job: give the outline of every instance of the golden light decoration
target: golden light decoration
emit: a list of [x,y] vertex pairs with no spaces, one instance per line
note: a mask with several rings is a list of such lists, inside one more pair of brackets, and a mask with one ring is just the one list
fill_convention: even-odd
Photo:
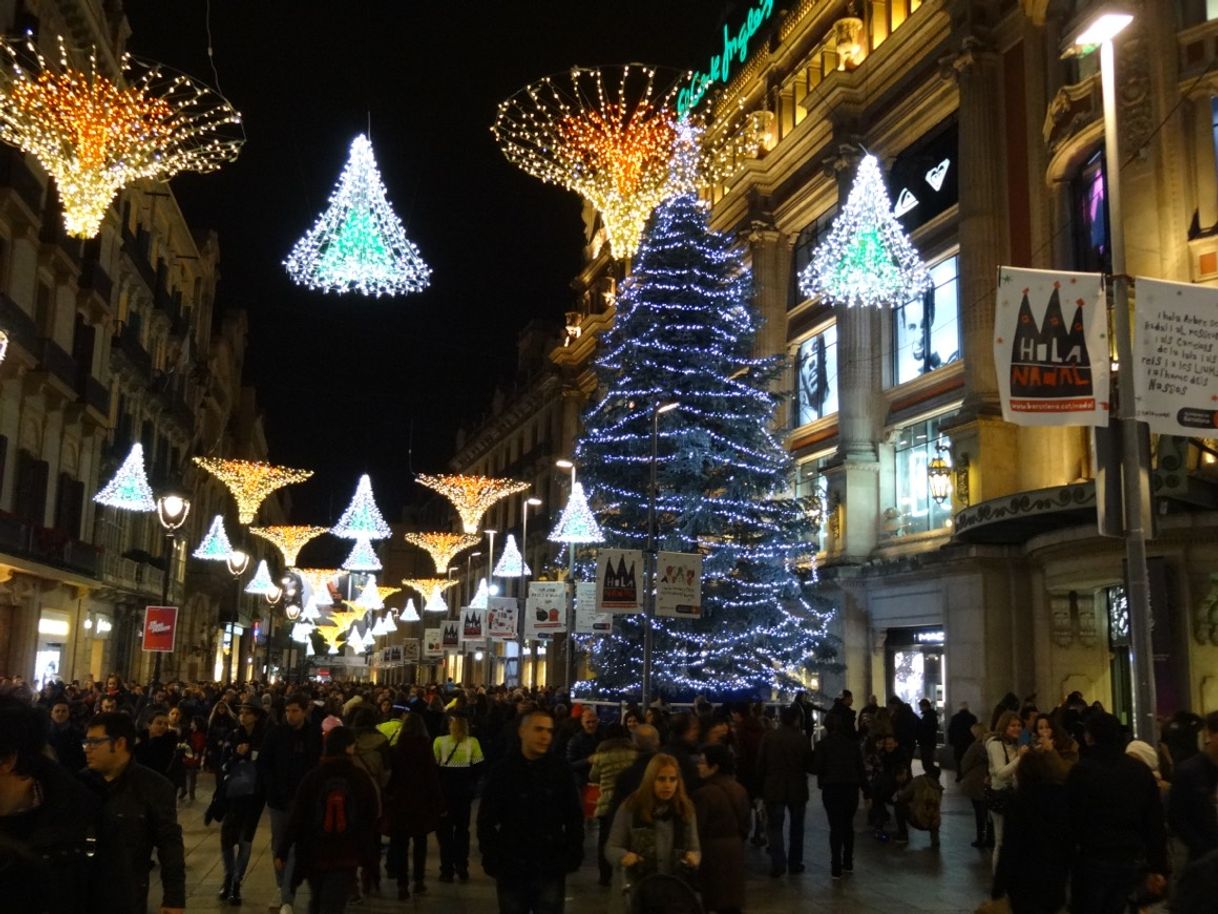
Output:
[[460,552],[480,543],[480,537],[476,534],[444,532],[417,533],[409,532],[404,535],[407,542],[427,552],[432,557],[436,573],[445,572],[453,558]]
[[397,587],[382,585],[377,585],[377,589],[380,599],[383,601],[389,597],[401,591],[401,587]]
[[501,499],[530,488],[530,483],[508,479],[494,478],[475,475],[437,475],[418,474],[416,482],[443,495],[453,503],[461,519],[466,534],[477,534],[479,524],[486,511]]
[[227,487],[237,503],[240,524],[251,524],[259,506],[271,493],[284,486],[304,481],[313,476],[313,471],[277,466],[257,461],[201,457],[194,457],[193,461]]
[[451,586],[455,586],[460,582],[450,578],[425,578],[421,579],[403,579],[402,584],[417,592],[426,603],[435,600],[443,600],[443,595]]
[[310,602],[315,605],[319,602],[315,598],[324,591],[326,595],[325,601],[322,605],[327,607],[333,603],[334,598],[328,587],[342,572],[337,568],[295,568],[296,572],[309,588],[310,596]]
[[295,567],[299,553],[306,544],[327,531],[327,527],[296,525],[278,525],[262,527],[249,527],[249,532],[272,543],[280,552],[286,567]]
[[209,172],[236,158],[243,140],[240,115],[225,99],[199,83],[160,64],[140,61],[125,53],[119,60],[120,78],[116,80],[99,71],[97,50],[89,52],[87,68],[76,68],[62,36],[58,38],[58,63],[50,63],[38,50],[31,35],[21,42],[0,38],[0,139],[35,157],[55,181],[62,201],[67,235],[87,239],[97,235],[108,208],[120,190],[141,179],[164,181],[183,171]]

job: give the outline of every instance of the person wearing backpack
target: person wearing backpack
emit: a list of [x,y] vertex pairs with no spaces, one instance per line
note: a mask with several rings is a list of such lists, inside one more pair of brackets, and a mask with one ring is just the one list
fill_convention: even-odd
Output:
[[378,865],[378,800],[372,780],[354,761],[356,737],[347,727],[336,727],[326,735],[320,765],[305,775],[294,799],[285,831],[274,850],[276,871],[283,872],[289,853],[295,848],[296,860],[292,889],[307,879],[310,889],[309,914],[342,914],[351,895],[357,871],[361,866],[370,869]]
[[924,763],[924,773],[911,779],[897,792],[894,805],[898,831],[895,844],[908,844],[908,826],[930,832],[930,848],[939,848],[939,832],[941,821],[941,801],[943,789],[939,781],[940,769],[932,763]]

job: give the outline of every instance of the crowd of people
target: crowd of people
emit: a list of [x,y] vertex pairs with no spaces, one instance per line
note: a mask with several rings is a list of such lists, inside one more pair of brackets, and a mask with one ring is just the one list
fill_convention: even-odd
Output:
[[[425,896],[432,873],[443,883],[470,880],[471,853],[494,883],[501,912],[562,912],[566,877],[584,864],[585,828],[597,830],[596,866],[611,912],[744,911],[748,845],[766,849],[772,879],[804,873],[804,824],[814,776],[829,829],[829,877],[837,881],[855,872],[855,816],[865,802],[868,829],[878,843],[899,846],[921,831],[932,849],[940,846],[942,757],[953,759],[957,788],[974,806],[977,849],[991,850],[992,900],[1018,914],[1085,914],[1122,914],[1172,894],[1174,911],[1216,911],[1214,873],[1218,866],[1218,716],[1177,715],[1166,722],[1159,747],[1128,740],[1116,718],[1074,694],[1047,713],[1009,694],[983,723],[964,706],[949,721],[942,751],[938,713],[925,699],[917,711],[898,698],[857,708],[849,691],[820,709],[803,693],[785,707],[697,700],[690,710],[581,707],[551,689],[461,689],[449,684],[400,688],[352,683],[128,686],[114,675],[99,683],[53,684],[35,694],[20,682],[0,685],[0,896],[23,912],[144,912],[158,887],[161,914],[185,909],[185,866],[178,805],[205,803],[204,822],[214,825],[224,870],[219,902],[238,907],[265,809],[281,914],[291,914],[306,883],[309,912],[339,912],[360,895]],[[428,869],[431,835],[439,846],[438,866]]]

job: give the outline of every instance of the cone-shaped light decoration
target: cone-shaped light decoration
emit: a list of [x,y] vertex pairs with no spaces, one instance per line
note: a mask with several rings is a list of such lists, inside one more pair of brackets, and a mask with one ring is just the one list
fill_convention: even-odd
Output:
[[420,617],[414,602],[413,598],[409,598],[400,614],[400,620],[404,622],[415,622],[420,621]]
[[424,612],[430,612],[447,611],[447,605],[443,596],[446,590],[455,585],[459,582],[453,579],[431,578],[422,579],[403,579],[402,583],[418,593],[425,601]]
[[313,471],[282,467],[256,461],[200,457],[194,457],[194,462],[226,486],[233,496],[238,508],[239,522],[244,525],[252,523],[258,508],[271,493],[287,485],[305,481],[313,475]]
[[482,609],[488,608],[488,601],[490,596],[488,582],[486,578],[481,578],[477,590],[469,605],[471,608]]
[[310,642],[313,628],[308,622],[301,621],[294,624],[291,633],[292,640],[302,644],[306,644]]
[[391,611],[387,611],[383,617],[383,623],[386,634],[398,631],[397,630],[397,626]]
[[463,523],[464,533],[476,534],[480,521],[488,509],[503,498],[531,487],[529,483],[506,479],[498,479],[472,475],[448,475],[434,476],[419,474],[416,478],[417,482],[442,494],[453,503]]
[[374,638],[378,637],[382,637],[388,634],[388,632],[385,626],[385,617],[381,616],[376,618],[376,620],[369,631]]
[[244,589],[246,593],[266,596],[275,594],[279,589],[271,577],[266,560],[260,560],[256,568],[256,573]]
[[474,534],[462,534],[447,532],[429,532],[427,533],[406,533],[404,538],[410,543],[428,552],[432,558],[436,573],[444,573],[457,553],[480,543],[480,537]]
[[360,634],[357,627],[353,626],[350,631],[349,635],[346,642],[348,647],[358,654],[363,653],[367,648],[364,639]]
[[519,577],[531,574],[531,571],[523,560],[515,541],[513,534],[508,534],[505,540],[502,554],[492,573],[496,577]]
[[363,538],[359,538],[355,542],[351,552],[341,567],[345,570],[351,572],[371,572],[380,571],[383,567],[372,546],[370,540]]
[[581,482],[574,482],[567,503],[557,524],[549,536],[549,541],[563,543],[599,543],[604,541],[604,537],[589,508]]
[[443,613],[447,612],[448,608],[447,604],[443,597],[442,593],[433,591],[426,600],[423,611],[430,613]]
[[140,512],[151,512],[156,510],[156,503],[146,476],[142,443],[136,442],[116,474],[110,482],[94,495],[93,499],[96,503],[124,510]]
[[193,553],[195,558],[211,561],[227,562],[229,557],[233,553],[233,548],[227,536],[224,526],[222,515],[216,515],[204,539]]
[[339,569],[298,568],[297,571],[307,590],[305,608],[313,607],[327,613],[334,602],[334,596],[329,586],[339,573]]
[[315,622],[320,619],[322,614],[318,607],[314,603],[310,602],[304,608],[301,612],[301,619],[311,622]]
[[355,605],[367,611],[376,611],[384,608],[384,603],[375,580],[370,580],[364,587],[356,601]]
[[420,291],[428,286],[431,272],[416,247],[407,237],[401,222],[389,204],[369,140],[361,133],[352,143],[348,160],[326,210],[311,229],[296,244],[285,262],[289,274],[296,283],[318,291],[342,293],[353,292],[365,295],[401,295]]
[[328,531],[326,527],[279,525],[280,526],[249,527],[250,533],[274,544],[281,553],[285,567],[294,568],[300,551],[311,540]]
[[329,531],[339,537],[350,539],[369,539],[373,540],[389,538],[392,532],[375,503],[369,475],[365,474],[360,477],[354,497],[336,525]]

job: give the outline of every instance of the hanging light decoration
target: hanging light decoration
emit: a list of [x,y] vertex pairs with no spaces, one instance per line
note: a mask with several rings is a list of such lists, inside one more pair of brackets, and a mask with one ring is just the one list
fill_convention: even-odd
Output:
[[107,485],[94,495],[93,502],[118,509],[139,512],[151,512],[157,510],[157,504],[154,498],[146,475],[143,448],[141,442],[136,442],[116,474]]
[[943,454],[950,451],[949,447],[937,442],[935,446],[936,455],[929,463],[927,467],[928,485],[932,499],[940,506],[951,496],[952,480],[952,469],[949,463],[944,459]]
[[302,644],[307,644],[311,643],[311,639],[314,628],[310,623],[301,621],[294,624],[290,634],[292,640]]
[[403,535],[407,542],[424,550],[431,556],[437,573],[444,572],[458,553],[478,544],[481,538],[474,534],[445,532],[416,533],[410,532]]
[[416,478],[417,482],[442,494],[452,502],[460,517],[466,534],[477,534],[479,524],[486,511],[501,499],[530,488],[530,483],[507,479],[499,479],[476,475],[435,475],[419,474]]
[[474,595],[469,604],[470,608],[483,609],[488,608],[490,592],[487,579],[485,577],[480,579],[479,584]]
[[508,534],[505,540],[502,554],[492,573],[493,577],[518,577],[530,575],[532,572],[524,561],[515,541],[513,534]]
[[413,597],[407,600],[405,607],[402,610],[399,617],[402,622],[417,622],[421,619],[414,602]]
[[225,531],[222,515],[216,515],[204,539],[192,554],[196,558],[209,561],[220,561],[227,562],[234,551]]
[[247,593],[266,596],[268,597],[281,592],[279,588],[274,582],[270,574],[266,560],[260,560],[256,568],[255,574],[243,590]]
[[252,523],[258,508],[271,493],[284,486],[304,481],[313,476],[313,471],[277,466],[257,461],[202,457],[194,457],[193,462],[221,482],[232,494],[237,504],[239,521],[243,526]]
[[383,567],[372,546],[370,540],[363,538],[358,538],[355,542],[350,554],[341,566],[343,570],[359,573],[373,572],[380,571]]
[[384,608],[384,603],[379,593],[379,589],[374,579],[371,579],[363,588],[353,605],[358,607],[365,611],[376,611]]
[[311,608],[318,611],[328,611],[337,598],[330,588],[331,583],[339,576],[339,569],[317,568],[299,568],[295,571],[300,577],[307,591],[305,606],[306,613]]
[[449,609],[443,595],[449,588],[456,585],[458,581],[448,578],[425,578],[423,579],[403,579],[402,583],[418,593],[425,601],[424,612],[440,612]]
[[577,543],[587,544],[604,542],[604,536],[589,508],[582,484],[578,481],[573,483],[567,503],[557,524],[548,537],[551,542],[572,544]]
[[63,36],[58,37],[58,62],[47,61],[31,36],[20,42],[0,38],[0,139],[37,159],[55,181],[61,199],[67,235],[90,239],[98,233],[108,208],[122,189],[142,179],[165,182],[181,171],[209,172],[236,158],[243,140],[240,116],[224,98],[184,75],[173,73],[160,64],[142,62],[125,53],[119,59],[120,78],[115,80],[99,71],[97,49],[90,51],[86,69],[74,67]]
[[383,601],[387,599],[394,594],[399,593],[402,588],[378,584],[377,587],[378,596]]
[[[367,649],[369,645],[365,643],[357,628],[353,626],[348,634],[347,645],[356,654],[364,653]],[[369,641],[371,641],[371,633],[369,633]]]
[[429,285],[431,272],[415,245],[407,238],[401,222],[389,204],[369,139],[361,133],[352,143],[348,160],[326,210],[311,229],[294,246],[285,263],[288,272],[295,283],[323,292],[355,292],[365,295],[400,295],[422,291]]
[[386,611],[382,619],[382,620],[386,634],[398,631],[397,630],[397,626],[392,611]]
[[279,551],[287,568],[295,568],[300,550],[309,542],[322,534],[327,532],[329,528],[314,526],[303,526],[279,525],[278,526],[248,527],[250,533],[274,544]]
[[374,500],[369,476],[365,474],[360,477],[354,497],[338,522],[330,531],[333,535],[348,539],[358,539],[363,538],[373,540],[385,539],[392,535],[391,529],[385,521]]
[[382,637],[388,634],[388,631],[385,626],[385,616],[381,616],[377,617],[370,629],[370,634],[374,637]]

